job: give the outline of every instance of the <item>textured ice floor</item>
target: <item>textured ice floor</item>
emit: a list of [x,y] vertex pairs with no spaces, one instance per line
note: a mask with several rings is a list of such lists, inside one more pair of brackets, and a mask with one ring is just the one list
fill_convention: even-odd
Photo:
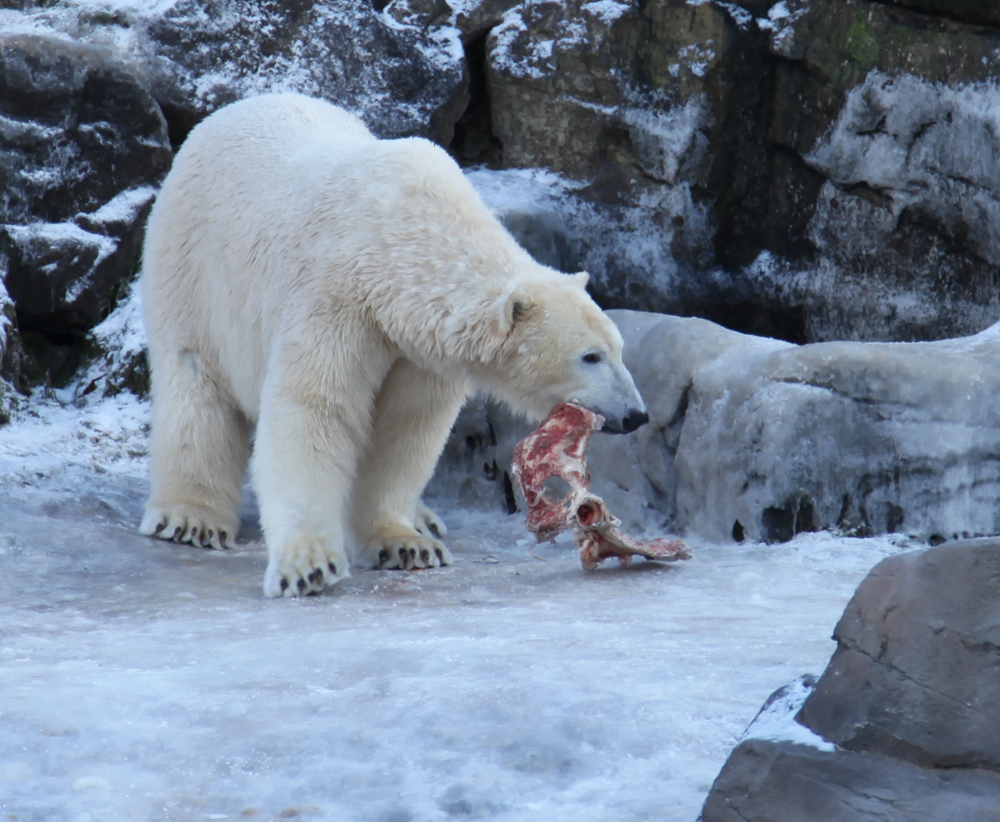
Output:
[[50,403],[0,432],[0,812],[3,819],[109,822],[147,820],[286,819],[396,822],[457,819],[605,822],[695,820],[711,783],[737,739],[770,693],[805,672],[820,673],[834,648],[829,634],[853,590],[874,563],[902,547],[889,539],[851,540],[816,534],[777,546],[693,544],[695,560],[672,566],[642,563],[584,573],[571,544],[531,546],[520,515],[462,511],[437,502],[452,530],[453,567],[425,572],[360,572],[332,593],[296,601],[264,601],[260,586],[266,558],[249,502],[239,550],[217,554],[142,538],[135,533],[145,492],[145,405],[125,398],[63,411]]

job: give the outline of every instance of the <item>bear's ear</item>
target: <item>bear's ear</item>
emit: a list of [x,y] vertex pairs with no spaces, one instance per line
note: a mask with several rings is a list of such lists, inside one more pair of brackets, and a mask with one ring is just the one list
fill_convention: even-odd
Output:
[[581,271],[570,275],[579,285],[581,288],[585,289],[589,282],[589,273],[585,271]]
[[537,305],[530,295],[524,292],[519,291],[515,291],[507,298],[505,310],[505,315],[508,327],[512,328],[530,317],[537,309]]

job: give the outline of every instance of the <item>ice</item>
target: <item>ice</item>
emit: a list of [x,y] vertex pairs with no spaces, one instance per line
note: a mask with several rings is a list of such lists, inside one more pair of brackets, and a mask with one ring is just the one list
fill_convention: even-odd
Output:
[[238,550],[222,554],[139,537],[136,531],[145,494],[148,405],[127,394],[73,404],[71,391],[31,402],[0,434],[0,808],[17,819],[128,821],[263,818],[362,820],[674,820],[693,821],[722,763],[768,695],[805,672],[820,673],[834,647],[829,634],[855,587],[873,564],[907,544],[888,539],[849,540],[811,533],[779,546],[692,543],[696,558],[680,567],[648,563],[584,573],[571,543],[530,546],[522,515],[459,508],[445,498],[430,501],[449,523],[455,566],[426,572],[358,572],[333,592],[299,601],[264,601],[259,587],[266,561],[251,495],[247,496]]

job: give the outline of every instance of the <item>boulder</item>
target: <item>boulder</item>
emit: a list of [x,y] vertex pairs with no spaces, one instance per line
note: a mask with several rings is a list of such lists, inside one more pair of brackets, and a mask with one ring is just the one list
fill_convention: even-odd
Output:
[[773,695],[727,760],[704,805],[701,822],[891,822],[971,820],[1000,820],[1000,716],[995,697],[1000,685],[1000,540],[978,540],[948,544],[886,558],[863,581],[834,631],[838,647],[821,679],[804,678]]
[[0,36],[0,186],[6,193],[0,205],[0,270],[23,327],[64,335],[81,335],[105,316],[113,304],[120,281],[134,270],[141,240],[141,224],[172,158],[165,123],[157,105],[134,75],[108,49],[55,37],[13,34]]
[[949,822],[956,820],[1000,821],[1000,775],[976,770],[930,770],[884,756],[843,751],[828,752],[790,742],[749,739],[736,748],[717,777],[699,819],[703,822]]
[[838,746],[855,751],[886,755],[921,765],[945,768],[984,768],[1000,773],[1000,708],[995,697],[1000,690],[1000,540],[977,540],[938,546],[925,551],[894,556],[880,562],[860,585],[834,632],[838,647],[829,665],[799,714],[799,721]]
[[[845,342],[798,345],[738,334],[703,320],[669,317],[637,323],[632,312],[613,314],[625,334],[635,379],[649,406],[652,423],[636,433],[640,472],[657,491],[648,500],[679,530],[713,539],[785,540],[802,531],[829,529],[860,535],[901,532],[928,539],[1000,533],[1000,470],[994,455],[1000,451],[1000,413],[991,399],[1000,389],[1000,324],[974,337],[939,342],[899,344]],[[605,470],[596,452],[591,464],[595,473]]]

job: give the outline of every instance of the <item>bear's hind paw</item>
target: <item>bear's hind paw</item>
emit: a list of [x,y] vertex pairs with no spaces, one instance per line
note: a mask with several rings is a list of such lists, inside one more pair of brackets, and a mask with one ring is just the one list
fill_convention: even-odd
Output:
[[236,522],[206,509],[188,505],[148,507],[139,528],[141,534],[179,543],[187,543],[194,546],[219,550],[235,547]]
[[302,596],[317,593],[350,576],[349,565],[345,555],[318,536],[300,535],[286,541],[281,550],[271,557],[264,577],[264,595],[269,598]]

